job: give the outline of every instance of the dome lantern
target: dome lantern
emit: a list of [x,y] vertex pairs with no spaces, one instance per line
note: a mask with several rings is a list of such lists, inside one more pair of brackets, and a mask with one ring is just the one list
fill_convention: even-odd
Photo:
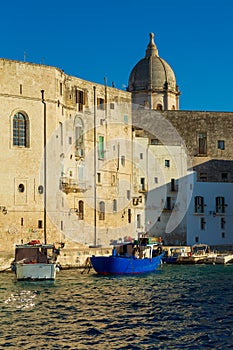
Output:
[[150,33],[150,41],[147,47],[146,54],[146,58],[149,58],[151,56],[158,56],[158,50],[154,42],[154,33]]
[[173,109],[179,109],[179,97],[180,93],[176,84],[175,74],[170,66],[166,61],[159,57],[157,47],[154,41],[154,34],[150,32],[150,40],[146,50],[146,56],[137,63],[131,72],[128,84],[128,91],[132,92],[133,103],[146,106],[152,109],[160,109],[164,110]]

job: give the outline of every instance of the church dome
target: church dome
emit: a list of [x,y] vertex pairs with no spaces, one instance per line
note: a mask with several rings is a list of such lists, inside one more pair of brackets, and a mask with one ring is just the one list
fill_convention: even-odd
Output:
[[150,32],[150,41],[147,47],[146,56],[137,63],[131,72],[129,79],[128,86],[128,91],[132,92],[135,91],[171,91],[177,93],[178,91],[175,75],[171,67],[166,61],[159,57],[157,48],[154,42],[154,34]]

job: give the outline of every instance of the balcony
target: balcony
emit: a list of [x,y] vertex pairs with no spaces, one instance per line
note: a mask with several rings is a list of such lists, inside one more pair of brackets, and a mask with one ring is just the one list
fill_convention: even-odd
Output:
[[60,190],[66,193],[67,194],[69,193],[84,192],[86,191],[86,183],[84,182],[80,182],[74,179],[66,177],[62,177],[61,179],[60,177]]

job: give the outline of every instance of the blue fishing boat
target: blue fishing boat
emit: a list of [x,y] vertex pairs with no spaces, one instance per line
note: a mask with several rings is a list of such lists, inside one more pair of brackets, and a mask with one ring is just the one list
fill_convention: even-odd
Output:
[[95,256],[93,255],[90,259],[92,265],[94,269],[98,274],[107,275],[139,274],[151,272],[155,271],[162,263],[162,259],[165,253],[160,245],[154,244],[149,243],[149,238],[144,238],[140,240],[130,243],[123,244],[113,247],[112,255],[108,256]]

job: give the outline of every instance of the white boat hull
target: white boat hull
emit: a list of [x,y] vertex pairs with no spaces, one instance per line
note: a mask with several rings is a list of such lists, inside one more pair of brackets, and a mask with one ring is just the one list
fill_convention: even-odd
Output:
[[16,276],[18,280],[54,280],[56,276],[56,264],[37,263],[33,264],[28,264],[16,263]]
[[221,254],[217,256],[216,259],[216,264],[226,264],[230,262],[233,262],[233,254]]

